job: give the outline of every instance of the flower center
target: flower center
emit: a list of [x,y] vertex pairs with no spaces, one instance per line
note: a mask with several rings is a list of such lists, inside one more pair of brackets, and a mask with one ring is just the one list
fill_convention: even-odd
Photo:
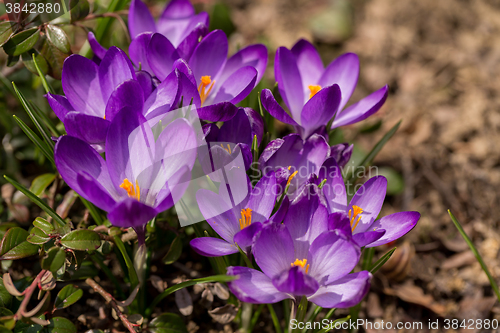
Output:
[[358,224],[361,218],[361,214],[363,211],[363,209],[358,206],[354,205],[351,208],[348,213],[350,219],[350,223],[352,230],[353,231],[354,231]]
[[225,148],[224,147],[222,143],[221,146],[224,150],[230,154],[232,153],[231,150],[231,148],[229,144],[227,144],[227,149]]
[[291,262],[291,267],[300,266],[298,267],[305,268],[305,272],[307,275],[309,268],[310,264],[307,264],[307,259],[304,259],[300,260],[297,258],[292,264]]
[[139,202],[140,198],[140,188],[138,184],[138,183],[137,179],[134,187],[134,184],[130,182],[127,178],[125,178],[120,186],[120,188],[124,189],[127,192],[128,196],[137,199]]
[[241,219],[239,219],[240,228],[241,230],[250,225],[251,223],[252,213],[252,209],[248,208],[241,210]]
[[[298,170],[297,170],[293,172],[288,178],[286,186],[289,186],[291,182],[298,172]],[[290,166],[286,169],[290,170],[291,168],[291,166]]]
[[319,85],[309,85],[308,87],[310,91],[309,99],[311,98],[317,93],[321,90],[321,86]]
[[[201,82],[198,87],[198,91],[200,95],[201,105],[203,105],[205,101],[212,89],[215,83],[216,82],[211,80],[211,76],[202,76],[200,80]],[[208,86],[208,91],[207,89]]]

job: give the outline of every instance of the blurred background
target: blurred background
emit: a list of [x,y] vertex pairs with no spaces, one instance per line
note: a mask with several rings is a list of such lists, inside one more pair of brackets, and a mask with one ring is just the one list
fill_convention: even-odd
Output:
[[[402,119],[400,129],[379,154],[374,163],[389,180],[389,194],[382,214],[388,214],[402,210],[418,210],[423,215],[417,227],[397,244],[398,249],[388,265],[375,277],[372,289],[363,307],[361,316],[372,320],[425,322],[439,318],[476,319],[500,319],[500,307],[481,268],[451,222],[446,210],[451,209],[475,243],[494,277],[500,284],[500,203],[498,194],[500,186],[500,2],[496,0],[351,0],[235,0],[231,1],[192,0],[197,9],[207,11],[211,17],[211,29],[223,29],[229,36],[231,54],[241,47],[255,42],[267,44],[270,52],[269,68],[261,87],[274,86],[273,60],[275,50],[280,46],[291,47],[300,38],[308,39],[317,46],[326,65],[342,53],[353,52],[359,54],[361,65],[359,82],[351,103],[387,84],[391,87],[389,97],[382,110],[367,120],[336,132],[335,142],[349,141],[355,144],[354,160],[364,156],[389,129]],[[10,82],[15,81],[26,96],[52,117],[38,79],[19,64],[7,67],[7,56],[0,51],[1,78],[0,97],[1,172],[15,177],[27,185],[48,166],[11,117],[15,114],[29,122],[12,91]],[[74,54],[85,48],[86,33],[81,27],[66,27]],[[111,33],[104,41],[104,46],[117,45],[126,49],[127,40],[121,24],[115,22]],[[23,219],[26,212],[17,205],[18,211],[2,212],[3,219]],[[148,5],[156,18],[166,6],[164,2],[149,1]],[[105,7],[106,2],[95,2],[90,5]],[[275,124],[283,132],[288,130],[283,124]],[[91,29],[93,23],[89,21],[83,25]],[[23,205],[22,197],[15,204]]]

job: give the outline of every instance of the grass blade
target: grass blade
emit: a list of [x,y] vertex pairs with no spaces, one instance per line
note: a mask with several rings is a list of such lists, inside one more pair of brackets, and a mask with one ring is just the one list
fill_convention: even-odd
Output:
[[276,333],[282,333],[281,327],[279,321],[279,320],[273,307],[272,304],[267,304],[268,308],[272,318],[273,323],[275,330]]
[[500,293],[499,288],[489,271],[481,256],[477,250],[473,243],[467,235],[459,222],[451,212],[449,209],[448,212],[451,219],[461,235],[469,246],[474,255],[479,263],[480,263],[481,267],[487,276],[491,286],[495,293],[500,302]]
[[31,201],[37,205],[56,221],[60,226],[65,226],[66,222],[50,207],[43,201],[37,196],[30,191],[22,185],[16,181],[5,175],[4,174],[4,178],[10,183],[18,190],[27,196]]
[[39,107],[34,104],[31,104],[31,105],[36,112],[39,117],[48,128],[51,133],[56,136],[60,136],[62,135],[56,127],[52,121]]
[[395,251],[396,249],[396,247],[393,248],[393,249],[389,251],[385,254],[371,267],[370,272],[371,273],[373,274],[379,270],[390,258]]
[[85,199],[83,197],[79,196],[82,202],[88,210],[90,214],[98,226],[99,225],[103,225],[105,223],[104,222],[101,215],[96,207],[91,203]]
[[41,151],[47,159],[51,162],[53,166],[55,166],[55,162],[53,157],[53,153],[43,140],[26,125],[21,119],[14,115],[14,119],[18,124],[23,131],[28,137]]
[[[54,93],[54,91],[48,83],[45,76],[41,71],[36,60],[35,54],[33,52],[32,56],[34,65],[39,76],[42,82],[42,84],[47,94],[48,93]],[[64,1],[63,2],[64,4]]]

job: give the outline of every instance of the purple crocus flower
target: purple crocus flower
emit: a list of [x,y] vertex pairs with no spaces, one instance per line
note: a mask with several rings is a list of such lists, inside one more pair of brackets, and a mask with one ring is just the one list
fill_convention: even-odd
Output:
[[178,119],[168,124],[155,140],[152,130],[145,118],[134,109],[127,107],[119,111],[110,123],[106,141],[106,161],[89,145],[80,139],[69,135],[61,137],[55,147],[55,160],[57,168],[65,182],[80,195],[108,213],[108,218],[112,224],[121,227],[129,227],[140,228],[159,213],[173,206],[175,201],[181,196],[189,179],[191,169],[195,163],[197,140],[194,128],[184,119]]
[[326,162],[329,159],[334,159],[338,158],[339,163],[346,163],[350,158],[352,151],[352,145],[342,144],[330,147],[323,136],[315,134],[304,140],[297,134],[290,134],[281,139],[277,139],[270,142],[261,155],[259,161],[259,166],[264,175],[270,172],[274,172],[279,173],[281,177],[277,177],[279,182],[286,182],[290,184],[288,192],[293,197],[298,190],[304,187],[311,177],[318,179],[323,169],[327,167]]
[[140,48],[147,46],[147,41],[153,33],[158,33],[166,38],[176,50],[180,57],[187,59],[191,56],[192,52],[198,43],[200,37],[204,37],[208,33],[209,17],[207,13],[203,12],[196,14],[194,8],[189,0],[174,0],[170,1],[156,23],[146,5],[140,0],[132,0],[129,11],[128,20],[129,29],[132,40],[130,47],[131,58],[134,59],[135,55]]
[[328,230],[328,213],[325,207],[319,203],[318,196],[303,195],[292,202],[283,223],[267,223],[255,237],[252,249],[256,262],[262,271],[244,267],[228,267],[228,274],[240,277],[228,283],[230,289],[237,298],[244,302],[253,303],[274,303],[287,298],[298,300],[304,295],[310,301],[324,308],[347,308],[359,303],[368,292],[372,275],[366,271],[349,274],[358,263],[360,256],[360,248],[348,237],[341,232]]
[[391,242],[403,236],[415,227],[420,217],[419,213],[414,211],[400,212],[396,213],[377,219],[383,204],[385,198],[387,187],[387,179],[382,176],[372,177],[358,189],[348,204],[346,191],[343,179],[340,170],[334,160],[330,160],[328,170],[324,175],[326,181],[322,189],[330,215],[329,220],[329,229],[334,230],[339,229],[348,235],[353,237],[354,241],[361,247],[373,247]]
[[[203,189],[199,190],[196,196],[201,213],[209,224],[222,239],[209,237],[204,237],[193,239],[190,244],[197,253],[206,256],[222,256],[238,252],[236,244],[243,250],[248,251],[251,245],[253,236],[261,229],[263,222],[269,220],[275,204],[277,193],[275,186],[277,181],[273,173],[268,176],[261,178],[253,190],[248,178],[243,186],[231,187],[231,193],[223,185],[219,189],[219,194]],[[244,199],[241,198],[241,192],[248,193]]]
[[311,43],[301,39],[289,50],[283,46],[278,49],[275,58],[275,78],[278,83],[279,91],[290,113],[287,113],[276,101],[271,91],[267,89],[262,91],[262,102],[267,111],[281,122],[294,125],[298,133],[304,138],[319,131],[335,116],[332,128],[343,126],[355,123],[365,119],[379,110],[387,98],[388,86],[384,87],[345,109],[344,108],[355,89],[359,73],[359,60],[356,54],[348,53],[339,57],[324,68],[322,61],[317,51]]
[[[262,78],[267,64],[267,48],[261,44],[250,45],[242,49],[228,59],[228,41],[224,32],[220,30],[214,30],[204,37],[194,50],[192,55],[187,59],[189,66],[182,72],[190,79],[183,87],[191,92],[196,92],[192,99],[201,119],[215,122],[229,120],[236,114],[237,108],[233,105],[243,101]],[[146,56],[149,66],[156,77],[162,82],[176,66],[176,60],[181,57],[167,38],[160,34],[153,34],[147,45],[147,51]],[[190,99],[185,96],[184,103],[189,103]]]

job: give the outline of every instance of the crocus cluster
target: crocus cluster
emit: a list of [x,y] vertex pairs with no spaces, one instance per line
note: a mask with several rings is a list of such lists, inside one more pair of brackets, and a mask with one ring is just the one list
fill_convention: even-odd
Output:
[[[382,175],[368,179],[349,201],[341,170],[351,158],[353,146],[346,143],[330,146],[328,132],[333,128],[353,124],[365,119],[379,110],[387,99],[388,87],[384,86],[358,102],[347,106],[358,80],[359,58],[351,53],[341,55],[325,68],[315,47],[308,41],[300,40],[290,49],[281,46],[276,52],[274,64],[275,90],[264,89],[261,93],[262,112],[239,105],[263,78],[268,62],[268,49],[262,44],[249,45],[228,57],[228,40],[224,31],[208,29],[208,13],[197,14],[188,0],[171,0],[156,21],[142,0],[131,0],[128,21],[131,42],[127,53],[116,47],[104,48],[90,32],[88,38],[95,57],[91,60],[75,54],[67,58],[62,73],[63,96],[49,93],[46,98],[68,134],[56,139],[55,163],[64,181],[80,195],[108,213],[108,219],[113,225],[134,228],[143,236],[145,224],[158,214],[172,207],[185,191],[198,157],[202,167],[211,171],[224,170],[219,178],[232,178],[232,183],[222,182],[217,190],[199,190],[194,201],[217,237],[202,237],[191,240],[192,249],[204,256],[222,256],[241,252],[259,267],[228,267],[227,274],[240,277],[228,284],[231,290],[241,301],[253,303],[272,303],[288,298],[296,301],[303,297],[322,307],[351,307],[366,296],[372,275],[356,268],[363,248],[389,243],[409,232],[419,220],[418,212],[400,212],[377,219],[386,195],[387,181]],[[196,111],[202,126],[196,127],[190,120],[169,118],[178,108]],[[281,138],[271,138],[269,128],[275,120],[288,124],[293,133]],[[226,167],[241,153],[245,167]],[[207,145],[211,148],[201,156],[200,145]],[[264,121],[264,110],[273,116]]]

